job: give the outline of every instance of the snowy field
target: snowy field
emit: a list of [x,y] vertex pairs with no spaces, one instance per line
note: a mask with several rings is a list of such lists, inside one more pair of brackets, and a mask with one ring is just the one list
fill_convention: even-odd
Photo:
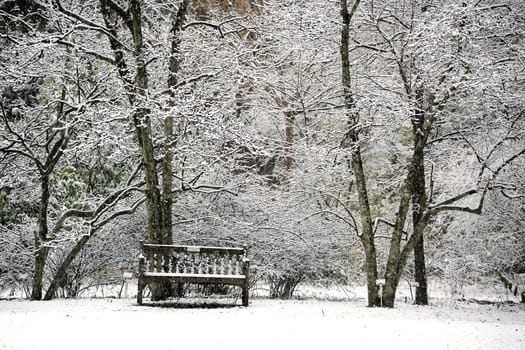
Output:
[[365,308],[363,300],[347,301],[330,301],[308,300],[279,301],[264,299],[252,299],[249,307],[210,308],[206,309],[137,306],[134,299],[95,299],[57,300],[46,302],[35,302],[15,300],[0,302],[0,349],[37,349],[41,350],[80,349],[98,350],[109,349],[266,349],[394,349],[460,349],[525,350],[525,308],[520,305],[480,305],[462,302],[448,303],[437,306],[419,307],[400,302],[395,309]]

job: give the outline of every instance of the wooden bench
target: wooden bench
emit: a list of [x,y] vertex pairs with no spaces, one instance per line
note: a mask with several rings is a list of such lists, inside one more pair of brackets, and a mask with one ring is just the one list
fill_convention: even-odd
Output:
[[246,248],[238,248],[216,247],[149,244],[140,241],[141,253],[139,260],[138,286],[137,303],[142,304],[144,287],[153,282],[168,281],[179,283],[204,284],[218,284],[238,286],[242,288],[242,306],[248,306],[249,284],[249,261]]

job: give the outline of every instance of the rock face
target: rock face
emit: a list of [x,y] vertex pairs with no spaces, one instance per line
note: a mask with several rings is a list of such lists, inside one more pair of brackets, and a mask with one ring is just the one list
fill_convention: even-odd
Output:
[[196,13],[198,17],[205,18],[209,17],[210,13],[216,10],[221,10],[227,12],[229,11],[234,12],[239,15],[245,15],[251,13],[257,13],[262,0],[194,0],[194,5]]

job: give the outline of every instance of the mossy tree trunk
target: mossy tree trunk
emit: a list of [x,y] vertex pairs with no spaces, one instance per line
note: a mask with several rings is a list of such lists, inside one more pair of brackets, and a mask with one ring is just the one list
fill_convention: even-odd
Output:
[[[362,160],[359,133],[359,116],[356,110],[351,84],[349,49],[349,38],[350,22],[359,5],[359,1],[355,1],[350,11],[346,0],[340,0],[342,24],[340,49],[342,69],[342,84],[346,110],[348,118],[348,128],[343,145],[349,149],[351,153],[349,160],[354,175],[360,209],[361,229],[361,241],[364,247],[367,278],[368,300],[368,306],[378,306],[393,307],[397,288],[405,265],[409,255],[413,250],[417,243],[421,244],[423,232],[428,222],[430,215],[426,210],[424,159],[424,151],[433,122],[432,111],[425,108],[416,108],[412,119],[413,131],[415,138],[413,152],[405,178],[399,191],[399,203],[390,241],[385,274],[385,282],[382,298],[378,295],[378,289],[376,282],[378,277],[377,266],[377,257],[374,239],[374,234],[365,173]],[[406,221],[412,205],[417,205],[418,210],[412,212],[415,219],[413,233],[404,245],[402,243]],[[426,104],[424,91],[420,90],[416,99],[419,107]],[[410,89],[404,68],[400,64],[400,72],[406,88]]]
[[[134,108],[132,119],[138,144],[141,150],[146,187],[146,200],[148,219],[147,241],[151,243],[171,244],[173,240],[172,218],[173,196],[173,149],[174,117],[171,113],[167,113],[163,121],[163,132],[164,140],[162,148],[162,155],[160,162],[155,158],[156,152],[153,141],[154,137],[152,128],[151,111],[147,108],[148,74],[146,64],[144,40],[143,36],[141,0],[130,0],[129,12],[121,11],[112,2],[105,0],[100,0],[102,14],[107,27],[110,28],[109,42],[113,52],[115,63],[128,95],[128,99]],[[168,64],[167,84],[170,96],[169,108],[174,106],[178,81],[181,34],[190,0],[183,0],[180,4],[178,10],[173,18],[171,45],[171,54]],[[135,70],[135,77],[129,77],[129,65],[122,54],[123,48],[116,29],[119,22],[124,23],[131,33],[133,40],[133,55]],[[169,283],[159,283],[152,286],[152,299],[157,300],[164,299],[172,295],[174,290]]]
[[[430,127],[433,122],[432,112],[429,106],[425,106],[426,103],[433,104],[433,98],[426,98],[421,86],[416,92],[416,106],[412,123],[412,132],[414,139],[413,169],[414,173],[412,180],[411,192],[412,192],[412,224],[414,232],[421,219],[424,212],[427,208],[426,182],[425,167],[425,159],[424,154],[428,139],[428,135],[422,131],[425,129],[425,120],[428,117],[430,125],[426,127]],[[414,248],[414,261],[416,289],[415,303],[418,305],[428,305],[428,300],[426,270],[424,240],[424,235],[421,235]]]
[[357,190],[360,211],[361,225],[361,242],[364,248],[365,254],[365,267],[367,278],[368,306],[376,306],[380,304],[378,289],[376,282],[378,276],[377,267],[377,261],[372,220],[365,175],[361,153],[360,140],[359,116],[356,110],[355,102],[351,85],[351,80],[349,50],[349,44],[350,24],[353,16],[358,8],[360,1],[356,0],[349,11],[347,0],[340,0],[340,13],[342,21],[340,48],[342,75],[342,83],[344,98],[345,108],[347,115],[347,126],[348,130],[345,136],[342,146],[348,149],[351,154],[348,160],[350,167],[353,171]]

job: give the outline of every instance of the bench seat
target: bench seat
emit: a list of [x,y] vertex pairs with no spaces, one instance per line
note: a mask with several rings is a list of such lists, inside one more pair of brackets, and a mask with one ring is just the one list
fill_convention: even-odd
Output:
[[229,275],[207,274],[195,274],[177,273],[155,272],[145,272],[143,275],[143,280],[147,281],[149,280],[153,281],[158,280],[170,280],[177,283],[181,283],[210,284],[223,284],[230,285],[243,286],[245,279],[245,275]]

